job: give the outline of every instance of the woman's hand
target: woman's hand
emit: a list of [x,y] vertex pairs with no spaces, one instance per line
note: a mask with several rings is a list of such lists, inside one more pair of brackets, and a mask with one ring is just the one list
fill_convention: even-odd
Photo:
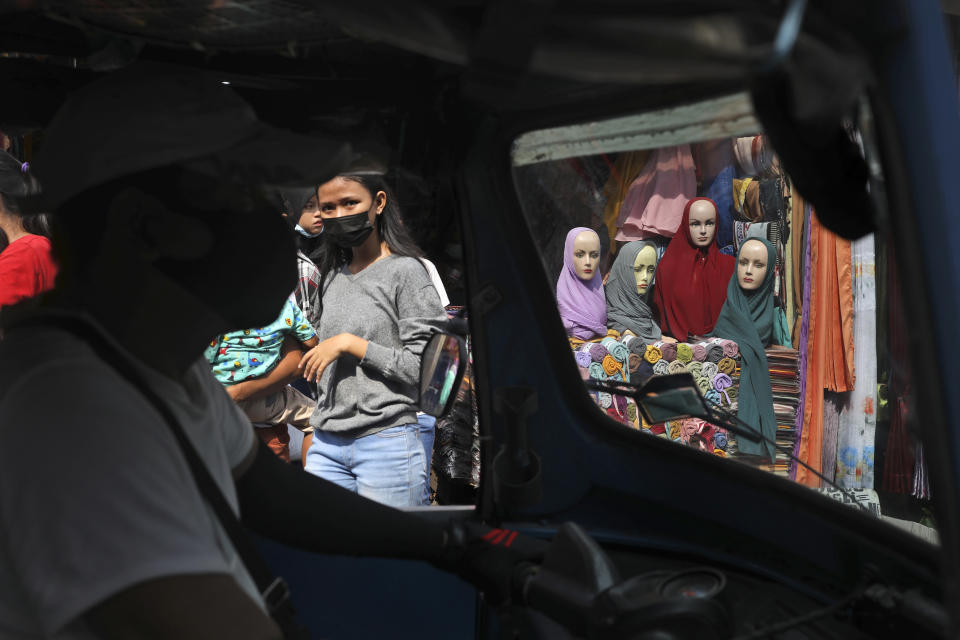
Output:
[[298,367],[302,372],[303,377],[309,382],[318,382],[326,368],[339,357],[348,353],[362,360],[366,351],[367,341],[352,334],[343,333],[324,340],[304,354]]

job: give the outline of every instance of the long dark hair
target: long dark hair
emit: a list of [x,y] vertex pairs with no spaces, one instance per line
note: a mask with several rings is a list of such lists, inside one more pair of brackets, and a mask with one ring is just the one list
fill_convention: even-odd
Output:
[[0,201],[4,210],[20,219],[24,229],[28,233],[50,237],[50,225],[46,214],[40,213],[24,213],[22,203],[25,199],[33,197],[40,193],[40,183],[30,172],[28,163],[22,163],[12,155],[4,151],[0,151]]
[[[384,208],[376,218],[376,229],[381,241],[385,242],[393,255],[420,258],[424,255],[403,225],[401,210],[393,193],[382,175],[340,175],[339,178],[360,183],[370,194],[373,200],[373,207],[376,202],[376,194],[382,191],[386,196],[386,203]],[[352,250],[340,247],[333,242],[328,234],[321,234],[322,244],[316,263],[323,279],[335,268],[348,264],[352,256]]]

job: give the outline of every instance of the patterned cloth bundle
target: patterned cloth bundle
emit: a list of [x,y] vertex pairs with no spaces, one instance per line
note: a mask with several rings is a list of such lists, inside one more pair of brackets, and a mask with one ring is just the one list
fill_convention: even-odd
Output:
[[[714,338],[693,344],[661,342],[646,344],[640,339],[632,335],[620,337],[611,331],[607,337],[595,342],[572,343],[573,353],[584,379],[628,381],[635,384],[644,384],[650,377],[690,372],[707,401],[730,411],[736,412],[739,375],[739,349],[737,344],[729,340]],[[726,455],[731,452],[733,439],[723,429],[697,421],[679,421],[662,425],[643,425],[634,400],[602,392],[590,392],[598,405],[611,417],[624,424],[710,451],[719,455]]]

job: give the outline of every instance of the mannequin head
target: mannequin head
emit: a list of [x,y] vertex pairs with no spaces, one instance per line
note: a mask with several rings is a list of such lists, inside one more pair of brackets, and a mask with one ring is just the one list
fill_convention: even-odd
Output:
[[717,212],[715,205],[708,199],[699,199],[691,203],[689,210],[689,232],[692,243],[700,249],[705,249],[713,242],[716,230]]
[[651,245],[647,245],[641,249],[638,253],[633,266],[637,289],[637,294],[644,295],[649,291],[649,286],[652,282],[656,268],[657,256],[657,252],[655,247]]
[[588,281],[597,276],[600,258],[600,243],[598,235],[592,231],[582,231],[574,239],[572,251],[573,264],[577,277],[583,280]]
[[752,239],[746,241],[742,246],[739,253],[737,265],[737,277],[740,287],[747,292],[758,289],[763,283],[769,267],[768,262],[768,252],[766,246],[760,240]]

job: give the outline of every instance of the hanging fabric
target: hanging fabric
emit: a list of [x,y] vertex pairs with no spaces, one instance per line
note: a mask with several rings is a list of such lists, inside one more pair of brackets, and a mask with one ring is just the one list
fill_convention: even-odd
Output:
[[711,199],[716,203],[718,212],[716,230],[718,246],[721,252],[727,255],[734,255],[733,236],[734,203],[731,183],[736,176],[736,165],[730,138],[724,138],[693,145],[692,150],[701,185],[701,195]]
[[643,169],[631,185],[622,203],[617,221],[619,231],[614,238],[619,241],[639,240],[654,235],[672,237],[678,228],[687,202],[696,196],[696,179],[694,163],[689,144],[660,148],[652,151]]
[[617,231],[618,218],[621,206],[632,183],[643,169],[651,153],[650,149],[619,154],[610,169],[610,175],[601,192],[605,203],[603,217],[603,222],[609,234],[609,246],[614,247],[614,241]]
[[[807,354],[803,425],[803,431],[799,438],[798,457],[817,471],[821,471],[822,463],[824,390],[840,392],[852,390],[854,384],[853,335],[853,311],[850,243],[832,233],[820,224],[814,211],[810,216],[811,254],[811,289],[810,304],[804,315],[810,315],[809,335],[806,344]],[[796,481],[813,487],[819,487],[820,479],[802,466],[796,469]]]
[[915,453],[911,437],[907,430],[910,416],[908,407],[911,394],[910,382],[911,376],[907,335],[908,330],[903,313],[903,299],[896,265],[897,257],[894,245],[888,243],[887,296],[889,353],[887,391],[890,407],[890,428],[885,451],[881,486],[884,491],[901,494],[911,494],[914,474]]
[[853,299],[854,304],[853,315],[856,382],[848,405],[841,414],[837,448],[837,482],[845,488],[872,489],[874,485],[874,468],[877,392],[876,309],[876,269],[874,239],[872,234],[852,242]]

